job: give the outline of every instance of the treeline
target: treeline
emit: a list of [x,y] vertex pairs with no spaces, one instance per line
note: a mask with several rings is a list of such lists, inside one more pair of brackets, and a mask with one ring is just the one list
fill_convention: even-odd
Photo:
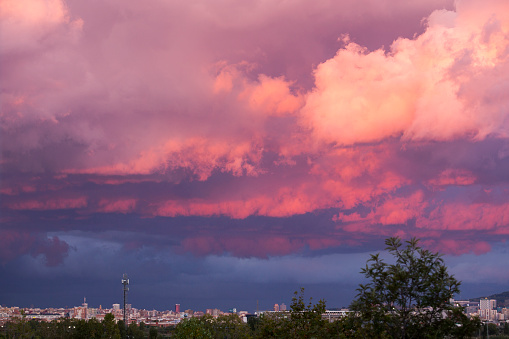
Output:
[[105,314],[104,321],[100,322],[95,318],[88,320],[63,318],[49,322],[41,321],[33,319],[28,319],[23,316],[6,323],[0,330],[0,338],[16,339],[20,338],[41,339],[100,339],[104,338],[119,339],[124,338],[143,339],[148,338],[153,339],[165,336],[161,329],[147,326],[142,323],[139,325],[132,323],[126,328],[123,321],[115,323],[113,314]]
[[385,317],[386,324],[372,320],[366,321],[366,315],[358,312],[353,312],[349,315],[331,322],[322,316],[325,312],[326,305],[323,299],[314,305],[310,302],[305,303],[302,289],[299,295],[296,291],[289,312],[265,313],[257,317],[249,317],[246,325],[237,315],[226,315],[215,318],[208,316],[186,319],[177,325],[173,333],[173,338],[181,339],[196,338],[225,339],[251,339],[274,338],[290,339],[297,338],[350,338],[354,339],[375,338],[465,338],[476,337],[480,330],[480,322],[476,319],[471,320],[464,315],[460,309],[445,313],[443,319],[438,323],[417,323],[407,324],[407,333],[403,335],[396,331],[391,331],[395,321],[389,316]]

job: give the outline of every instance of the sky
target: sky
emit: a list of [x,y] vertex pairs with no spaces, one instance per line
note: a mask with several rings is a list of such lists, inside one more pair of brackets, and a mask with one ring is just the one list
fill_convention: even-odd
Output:
[[325,299],[329,307],[349,306],[363,277],[359,272],[371,253],[384,252],[386,237],[419,238],[421,246],[442,253],[451,273],[462,282],[462,299],[509,290],[509,33],[509,5],[508,1],[442,0],[214,0],[179,1],[175,0],[5,0],[0,3],[0,305],[52,307],[81,305],[84,296],[92,308],[122,302],[122,273],[130,275],[129,302],[136,308],[172,309],[179,302],[182,309],[229,308],[251,311],[272,308],[275,303],[290,303],[294,292],[302,286],[313,300]]

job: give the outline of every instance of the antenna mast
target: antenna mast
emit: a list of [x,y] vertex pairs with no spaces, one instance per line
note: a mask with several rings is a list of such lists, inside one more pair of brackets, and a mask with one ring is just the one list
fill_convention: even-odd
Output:
[[129,282],[128,276],[125,272],[123,275],[122,281],[123,287],[123,319],[125,327],[127,328],[126,313],[127,297],[127,293],[129,290],[129,286],[128,288]]

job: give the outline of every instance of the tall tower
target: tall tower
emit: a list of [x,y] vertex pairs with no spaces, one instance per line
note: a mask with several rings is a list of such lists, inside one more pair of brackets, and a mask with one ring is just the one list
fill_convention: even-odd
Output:
[[84,297],[84,301],[82,305],[83,313],[82,317],[83,319],[87,319],[87,313],[88,305],[86,301],[86,297]]
[[129,286],[128,288],[129,282],[129,280],[126,274],[124,272],[122,280],[123,288],[123,319],[125,327],[127,328],[126,314],[127,298],[127,293],[129,290]]

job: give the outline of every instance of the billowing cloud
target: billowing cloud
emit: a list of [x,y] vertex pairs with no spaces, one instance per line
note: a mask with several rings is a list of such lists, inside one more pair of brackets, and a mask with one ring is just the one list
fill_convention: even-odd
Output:
[[0,230],[0,263],[3,265],[23,255],[28,254],[35,258],[43,254],[46,266],[56,266],[62,264],[63,260],[67,256],[70,249],[68,244],[55,236],[50,238],[44,236],[40,234],[33,234],[26,232],[21,232],[9,230]]
[[397,39],[388,51],[381,49],[371,52],[345,38],[346,46],[338,51],[335,57],[319,65],[315,71],[316,87],[307,97],[302,124],[311,125],[316,137],[342,145],[378,141],[391,137],[400,137],[404,140],[447,140],[460,137],[479,139],[489,135],[506,137],[508,98],[500,93],[501,87],[507,86],[507,51],[509,47],[506,4],[499,1],[493,1],[479,12],[473,1],[460,1],[456,12],[442,10],[433,12],[427,19],[427,30],[415,39]]
[[[505,1],[444,0],[424,1],[343,1],[316,3],[305,0],[279,2],[219,0],[182,3],[155,0],[149,6],[133,1],[6,0],[0,6],[0,73],[2,85],[0,96],[1,241],[0,258],[5,268],[19,261],[39,262],[42,258],[50,269],[69,270],[66,260],[76,261],[90,241],[115,246],[115,252],[103,252],[118,263],[121,253],[154,263],[164,256],[191,257],[205,265],[208,258],[262,266],[280,258],[299,264],[325,260],[340,252],[364,252],[381,249],[384,236],[421,237],[425,247],[460,257],[483,256],[500,247],[508,238],[509,124],[509,8]],[[68,245],[66,235],[77,245]]]

